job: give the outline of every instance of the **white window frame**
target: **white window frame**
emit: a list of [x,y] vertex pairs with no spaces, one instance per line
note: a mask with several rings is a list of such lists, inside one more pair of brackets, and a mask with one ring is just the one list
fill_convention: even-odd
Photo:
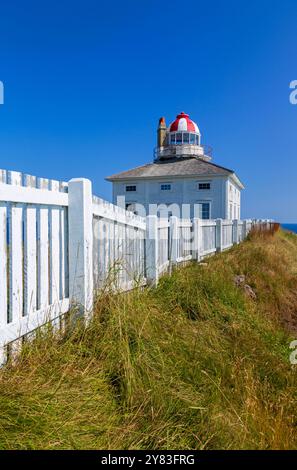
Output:
[[[169,133],[169,145],[196,145],[200,146],[201,144],[201,136],[195,132],[191,131],[175,131]],[[189,136],[189,142],[184,142],[184,134],[188,134]],[[177,134],[181,134],[181,141],[177,143],[176,138]],[[190,135],[193,135],[194,137],[194,141],[192,144]],[[173,137],[173,142],[171,142],[171,137]]]

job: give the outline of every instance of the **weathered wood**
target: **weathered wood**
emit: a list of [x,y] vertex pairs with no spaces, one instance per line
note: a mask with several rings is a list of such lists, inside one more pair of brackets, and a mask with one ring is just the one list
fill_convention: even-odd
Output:
[[156,215],[149,215],[146,219],[146,276],[148,283],[155,284],[158,282],[159,273],[158,264],[159,253],[158,252],[158,219]]
[[[15,172],[0,170],[0,364],[5,363],[7,346],[12,355],[18,351],[23,337],[50,320],[58,329],[64,313],[74,304],[78,304],[88,319],[91,313],[93,298],[93,286],[101,287],[112,280],[112,288],[128,290],[134,287],[136,280],[156,284],[160,276],[169,269],[170,262],[177,264],[192,259],[199,261],[204,257],[227,248],[245,238],[254,226],[268,231],[271,227],[271,221],[240,221],[188,219],[179,219],[172,216],[170,221],[150,215],[145,219],[92,195],[91,181],[83,179],[70,180],[69,184]],[[109,276],[112,269],[114,276]]]
[[[49,258],[50,267],[49,274],[50,272],[49,287],[49,303],[54,304],[60,300],[60,265],[61,261],[60,230],[61,230],[60,223],[60,208],[56,207],[51,207],[49,211],[49,240],[50,260]],[[50,191],[58,193],[60,189],[59,181],[51,180],[49,182],[49,187]]]
[[9,279],[9,318],[8,316],[9,322],[18,322],[23,314],[23,238],[23,206],[13,204],[10,208],[9,225],[9,270],[10,274]]
[[170,218],[170,261],[172,264],[176,264],[180,254],[179,253],[179,230],[178,219],[175,215]]
[[38,309],[45,308],[49,305],[49,245],[48,222],[48,207],[40,207],[38,211],[38,225],[37,223],[38,231]]
[[233,244],[238,244],[239,240],[239,221],[237,220],[233,220],[233,235],[232,240]]
[[77,304],[82,311],[87,315],[91,313],[93,302],[93,213],[92,190],[91,181],[84,179],[71,179],[68,187],[69,205],[69,291],[72,304]]
[[52,192],[42,189],[31,188],[10,186],[2,183],[0,183],[0,201],[19,203],[30,204],[34,204],[41,205],[39,204],[62,206],[68,206],[68,194],[59,192]]
[[36,207],[27,206],[24,210],[25,214],[24,219],[24,280],[24,315],[27,315],[36,310],[37,304],[37,242],[36,219]]
[[202,222],[200,218],[194,218],[193,221],[193,259],[200,262],[200,258],[202,254],[202,227],[201,222]]
[[222,219],[216,219],[216,249],[218,252],[222,251],[223,245],[223,233],[222,226],[223,228],[222,221],[223,223]]
[[4,203],[0,203],[0,328],[4,328],[7,323],[7,310],[8,306],[7,291],[7,253],[8,249],[7,244],[7,207]]

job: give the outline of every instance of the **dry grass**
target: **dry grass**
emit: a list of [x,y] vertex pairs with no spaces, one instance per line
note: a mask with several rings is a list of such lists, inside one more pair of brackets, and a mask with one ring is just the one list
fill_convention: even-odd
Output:
[[[175,271],[171,277],[164,276],[156,289],[136,290],[128,295],[110,295],[106,292],[97,298],[94,319],[85,330],[79,323],[65,336],[58,338],[50,328],[40,333],[34,342],[27,345],[19,362],[6,368],[0,375],[0,449],[80,449],[84,448],[155,449],[297,449],[297,370],[289,364],[290,335],[296,335],[297,287],[297,236],[281,233],[267,238],[257,235],[232,250],[209,259],[206,266],[194,264]],[[238,274],[245,274],[247,283],[256,291],[256,300],[249,299],[242,289],[235,286],[233,277]]]

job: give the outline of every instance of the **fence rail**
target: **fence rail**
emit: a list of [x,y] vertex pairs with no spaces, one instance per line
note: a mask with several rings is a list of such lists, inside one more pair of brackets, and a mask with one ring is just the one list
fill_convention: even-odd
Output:
[[169,221],[155,216],[140,217],[93,195],[90,180],[75,179],[66,183],[0,170],[0,364],[6,363],[8,352],[19,347],[24,337],[49,321],[59,324],[62,317],[74,304],[87,318],[92,312],[94,292],[109,283],[113,289],[129,290],[137,283],[157,283],[160,276],[174,265],[192,260],[199,260],[217,251],[222,251],[243,240],[255,225],[262,230],[268,227],[268,221],[193,220],[171,217]]
[[131,288],[135,281],[145,282],[145,238],[146,224],[145,219],[135,216],[132,212],[128,212],[101,199],[94,197],[93,200],[93,262],[94,290],[100,288],[108,283],[118,289],[126,290]]

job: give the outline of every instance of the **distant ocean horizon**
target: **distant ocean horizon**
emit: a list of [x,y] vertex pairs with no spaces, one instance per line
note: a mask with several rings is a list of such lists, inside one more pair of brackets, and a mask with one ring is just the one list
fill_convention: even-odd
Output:
[[285,224],[281,224],[281,227],[285,229],[286,230],[288,230],[297,234],[297,224],[289,224],[283,223]]

